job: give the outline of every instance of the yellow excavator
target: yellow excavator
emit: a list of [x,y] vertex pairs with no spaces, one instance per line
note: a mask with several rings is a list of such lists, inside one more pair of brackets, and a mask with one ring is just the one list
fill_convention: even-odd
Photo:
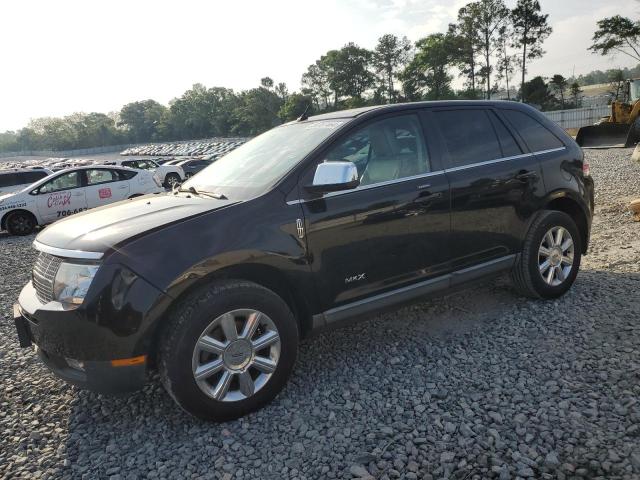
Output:
[[623,87],[622,101],[615,100],[611,105],[611,115],[600,120],[597,124],[583,127],[578,130],[575,141],[582,147],[633,147],[640,141],[640,79],[626,80]]

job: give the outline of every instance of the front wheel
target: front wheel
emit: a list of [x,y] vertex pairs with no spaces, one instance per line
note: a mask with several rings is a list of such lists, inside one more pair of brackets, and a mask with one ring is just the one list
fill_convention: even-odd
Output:
[[272,291],[253,283],[244,281],[214,282],[198,290],[176,307],[162,336],[159,354],[160,375],[166,390],[185,411],[200,418],[218,421],[232,420],[261,407],[273,399],[285,385],[294,365],[298,344],[297,323],[286,303]]
[[12,235],[23,236],[31,234],[34,230],[36,226],[36,221],[34,217],[31,213],[22,211],[11,213],[6,222],[7,231]]
[[581,239],[578,228],[572,218],[564,212],[556,211],[544,211],[539,213],[532,223],[527,234],[522,252],[518,257],[511,274],[512,281],[517,290],[524,295],[535,298],[542,298],[547,299],[556,298],[567,292],[573,284],[578,273],[581,259]]

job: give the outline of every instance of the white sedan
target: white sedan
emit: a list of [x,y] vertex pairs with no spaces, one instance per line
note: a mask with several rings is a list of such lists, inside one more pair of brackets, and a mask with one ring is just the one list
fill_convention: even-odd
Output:
[[146,194],[165,191],[151,172],[119,167],[87,166],[68,169],[53,174],[17,192],[0,196],[0,230],[5,230],[14,235],[26,235],[31,233],[37,225],[44,225],[88,209]]
[[180,167],[176,165],[160,165],[153,160],[143,159],[119,159],[106,162],[105,165],[116,165],[130,168],[143,170],[153,172],[158,180],[166,187],[171,188],[185,180],[186,176],[184,170]]

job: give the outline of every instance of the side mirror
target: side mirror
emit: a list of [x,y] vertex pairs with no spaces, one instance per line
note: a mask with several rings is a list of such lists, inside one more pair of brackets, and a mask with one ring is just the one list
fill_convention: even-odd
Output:
[[332,161],[319,164],[316,169],[312,184],[305,187],[309,191],[317,193],[321,193],[348,190],[355,188],[360,184],[357,168],[354,163],[346,161]]

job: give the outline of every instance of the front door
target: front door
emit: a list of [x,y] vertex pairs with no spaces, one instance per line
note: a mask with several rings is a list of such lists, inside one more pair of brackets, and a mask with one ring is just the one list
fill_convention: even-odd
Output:
[[82,177],[80,171],[70,171],[72,172],[62,173],[40,186],[37,192],[37,206],[39,214],[45,223],[49,223],[87,209],[85,193],[82,183]]
[[361,180],[360,186],[351,190],[314,197],[305,191],[304,185],[311,183],[317,162],[302,178],[300,188],[306,225],[308,248],[321,302],[325,310],[355,301],[359,298],[390,290],[444,273],[447,269],[450,221],[449,214],[449,185],[446,177],[433,157],[429,155],[420,118],[416,113],[391,116],[370,122],[348,133],[328,148],[318,161],[350,161],[356,164]]
[[535,155],[526,152],[526,147],[517,141],[494,111],[487,108],[453,107],[433,110],[430,124],[439,132],[447,176],[451,185],[451,219],[452,223],[451,240],[452,265],[455,270],[490,261],[519,252],[523,230],[531,216],[536,212],[539,197],[545,195],[540,165]]

